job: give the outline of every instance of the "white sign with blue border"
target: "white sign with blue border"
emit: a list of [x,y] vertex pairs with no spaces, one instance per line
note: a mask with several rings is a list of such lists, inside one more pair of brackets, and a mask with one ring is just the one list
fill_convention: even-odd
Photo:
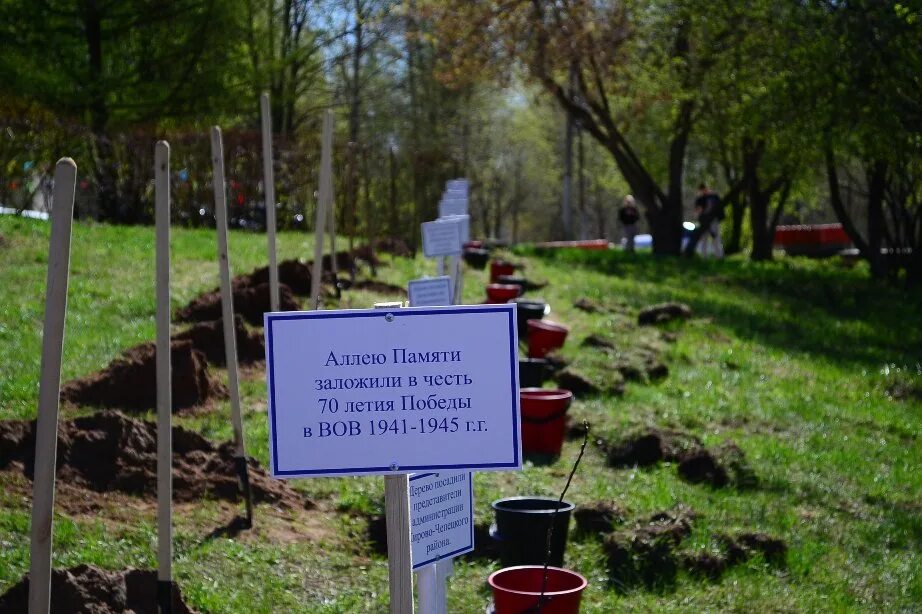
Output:
[[421,223],[423,244],[423,252],[426,257],[435,257],[461,254],[462,247],[463,223],[459,218],[446,221],[439,220]]
[[517,470],[522,466],[515,304],[269,313],[264,315],[266,342],[271,475],[279,478],[404,473],[457,470]]
[[440,306],[452,304],[452,289],[451,278],[448,276],[437,276],[439,277],[424,278],[412,280],[408,283],[408,292],[409,302],[411,307],[429,306]]
[[412,557],[414,570],[435,562],[456,557],[474,549],[474,530],[472,474],[468,472],[415,473],[409,477]]
[[465,199],[453,198],[451,199],[442,199],[439,204],[439,217],[445,217],[453,215],[468,215],[468,201]]

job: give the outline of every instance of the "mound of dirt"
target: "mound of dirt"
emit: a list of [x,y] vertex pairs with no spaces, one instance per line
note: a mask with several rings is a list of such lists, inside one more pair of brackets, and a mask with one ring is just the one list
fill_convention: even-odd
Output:
[[[173,336],[172,341],[191,341],[194,349],[204,354],[209,362],[222,366],[226,364],[225,346],[223,332],[223,319],[213,321],[198,323],[186,330]],[[258,333],[248,331],[241,316],[236,314],[234,320],[238,363],[243,364],[254,363],[265,359],[265,346],[264,337]]]
[[633,434],[615,443],[603,443],[609,466],[619,468],[655,465],[663,461],[677,462],[679,477],[691,483],[701,483],[716,487],[733,486],[737,488],[751,488],[758,485],[758,479],[741,449],[732,440],[712,449],[705,448],[697,437],[684,432],[651,428]]
[[573,303],[574,307],[587,313],[599,313],[603,311],[603,308],[587,297],[582,297]]
[[741,532],[733,536],[726,534],[718,534],[714,536],[719,545],[718,551],[702,550],[691,552],[683,552],[680,556],[681,566],[693,574],[707,577],[716,580],[730,567],[743,563],[757,554],[761,554],[768,563],[777,566],[784,566],[786,562],[787,544],[781,539],[757,532]]
[[713,449],[704,449],[690,450],[679,456],[678,472],[681,478],[691,483],[703,483],[715,487],[733,486],[737,488],[755,488],[758,484],[758,478],[746,459],[744,452],[734,442],[727,442]]
[[400,257],[411,257],[415,254],[407,242],[402,239],[395,237],[386,237],[374,241],[374,250],[379,252],[388,253]]
[[[279,283],[288,286],[294,295],[309,296],[311,292],[311,266],[296,259],[282,261],[278,263],[278,269]],[[269,283],[269,270],[267,266],[255,270],[246,275],[239,276],[234,278],[234,285],[249,286],[256,286]]]
[[[145,343],[128,350],[102,370],[86,377],[68,382],[61,388],[60,400],[79,405],[120,408],[131,411],[141,411],[156,408],[156,346],[152,343]],[[205,354],[195,349],[191,340],[174,340],[171,344],[172,378],[172,407],[175,412],[196,407],[213,398],[224,398],[227,393],[226,388],[215,380],[209,373]]]
[[625,515],[622,508],[612,501],[598,501],[585,505],[580,505],[573,511],[577,533],[584,535],[598,535],[613,532],[615,524],[622,524],[625,520]]
[[[147,498],[156,498],[156,424],[134,419],[112,410],[59,423],[56,478],[63,482],[98,492],[118,491]],[[217,446],[195,432],[174,425],[172,429],[173,447],[173,499],[178,502],[193,501],[208,497],[238,502],[240,496],[233,445],[230,441]],[[0,459],[0,469],[19,465],[27,477],[32,478],[35,442],[35,421],[2,421],[0,425],[0,440],[4,454]],[[283,482],[272,479],[255,459],[249,458],[249,475],[254,501],[275,503],[291,507],[313,506]]]
[[582,375],[572,370],[566,369],[556,374],[554,378],[559,388],[571,391],[576,397],[582,397],[596,395],[601,392],[600,388],[595,385]]
[[592,334],[584,339],[581,345],[585,347],[608,349],[615,349],[616,347],[612,341],[596,334]]
[[[263,326],[263,314],[271,311],[269,283],[261,283],[254,286],[244,285],[234,285],[233,290],[233,302],[235,314],[239,314],[248,322],[256,326]],[[183,322],[198,322],[218,320],[222,318],[221,294],[219,289],[202,294],[176,313],[176,320]],[[279,290],[279,311],[296,311],[302,309],[289,287],[280,283]]]
[[698,438],[683,432],[650,428],[630,435],[619,441],[612,444],[606,444],[607,452],[607,459],[609,466],[620,468],[639,466],[651,466],[664,461],[676,461],[688,454],[702,449],[702,444]]
[[676,551],[680,544],[691,532],[692,523],[697,514],[689,508],[680,506],[672,510],[657,513],[635,523],[634,527],[609,534],[603,541],[603,548],[607,556],[609,572],[616,587],[622,590],[641,584],[651,588],[669,586],[675,582],[680,562]]
[[[55,614],[85,613],[90,614],[158,614],[157,595],[157,571],[130,569],[120,571],[108,571],[89,565],[80,565],[67,569],[56,569],[52,571],[50,613]],[[0,597],[0,612],[28,612],[29,579],[27,575]],[[178,587],[174,583],[172,597],[172,613],[177,614],[191,614],[195,613],[184,602]]]
[[644,308],[638,315],[638,323],[641,325],[649,325],[660,324],[678,319],[689,319],[692,315],[692,310],[688,305],[681,303],[663,303]]
[[374,280],[362,280],[354,283],[350,289],[356,290],[360,290],[387,295],[395,295],[404,298],[408,295],[405,288],[396,285]]

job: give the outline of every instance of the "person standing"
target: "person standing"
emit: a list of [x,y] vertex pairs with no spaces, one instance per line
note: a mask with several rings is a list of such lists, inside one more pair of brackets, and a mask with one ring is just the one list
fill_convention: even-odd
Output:
[[635,250],[635,239],[638,233],[637,226],[640,216],[634,197],[631,195],[626,195],[620,208],[618,213],[618,217],[624,229],[624,235],[625,251],[632,252]]
[[695,211],[702,230],[697,248],[698,254],[720,258],[724,257],[724,253],[720,231],[720,224],[724,218],[722,201],[717,193],[712,191],[705,183],[701,183],[698,188],[698,195],[695,201]]

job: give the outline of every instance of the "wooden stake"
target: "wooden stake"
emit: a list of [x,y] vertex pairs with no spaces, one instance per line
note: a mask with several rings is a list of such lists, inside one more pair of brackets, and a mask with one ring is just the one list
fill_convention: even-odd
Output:
[[171,501],[172,490],[171,375],[170,296],[170,147],[166,141],[158,141],[155,146],[155,212],[156,234],[156,363],[157,401],[157,444],[158,570],[157,598],[161,614],[169,614],[172,610],[172,524]]
[[412,559],[410,536],[410,522],[408,480],[408,475],[398,475],[394,476],[385,476],[385,504],[389,573],[390,609],[391,614],[412,614],[414,610],[413,597]]
[[[414,610],[413,595],[412,559],[410,524],[409,493],[409,478],[406,474],[385,476],[385,514],[389,571],[390,613],[395,614],[412,614]],[[404,304],[400,302],[375,303],[374,309],[400,309]]]
[[279,310],[279,287],[276,242],[276,208],[272,144],[272,129],[269,93],[263,93],[260,98],[262,133],[265,207],[268,243],[269,264],[270,302],[272,312]]
[[328,110],[324,114],[322,137],[321,160],[319,172],[318,199],[315,223],[315,234],[314,261],[312,273],[311,305],[314,310],[319,309],[322,271],[323,244],[326,212],[330,205],[332,193],[332,111]]
[[227,206],[225,184],[222,132],[218,126],[213,126],[211,132],[211,141],[213,168],[213,182],[218,242],[218,253],[221,284],[223,330],[224,334],[226,361],[228,374],[232,419],[235,443],[235,461],[246,504],[246,518],[248,527],[252,527],[253,513],[252,494],[250,488],[240,405],[233,300],[228,252]]
[[32,614],[47,614],[50,609],[51,560],[52,548],[59,394],[66,311],[72,222],[77,164],[70,158],[63,158],[58,161],[55,169],[50,243],[46,287],[46,299],[43,335],[33,483],[33,501],[30,555],[29,610]]

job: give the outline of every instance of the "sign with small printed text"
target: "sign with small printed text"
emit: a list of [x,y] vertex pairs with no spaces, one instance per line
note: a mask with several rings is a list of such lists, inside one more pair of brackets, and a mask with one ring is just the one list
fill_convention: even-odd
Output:
[[272,475],[279,478],[476,470],[512,470],[522,468],[515,305],[491,305],[269,313],[265,317],[270,438],[270,466]]

